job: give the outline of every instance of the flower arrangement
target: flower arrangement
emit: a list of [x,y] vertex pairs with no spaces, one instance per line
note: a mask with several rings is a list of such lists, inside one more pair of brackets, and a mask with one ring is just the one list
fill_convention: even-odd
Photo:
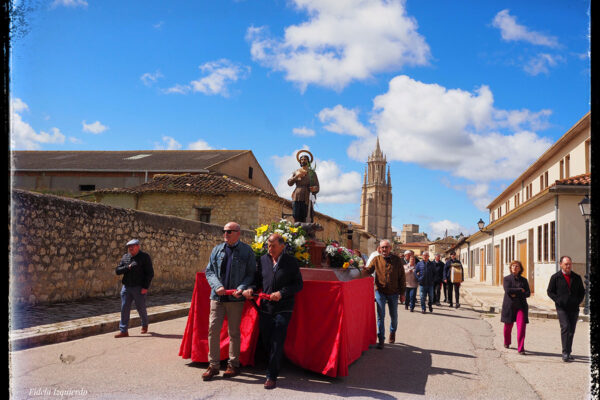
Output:
[[361,257],[356,254],[352,249],[349,249],[339,245],[337,242],[330,242],[325,249],[325,253],[328,257],[330,261],[330,266],[333,268],[341,268],[346,269],[352,267],[360,270],[360,266],[365,263],[364,262]]
[[292,223],[285,219],[283,219],[278,222],[262,225],[255,229],[256,234],[255,239],[251,246],[256,256],[259,257],[267,253],[267,241],[270,235],[274,233],[279,233],[283,238],[286,243],[286,247],[284,251],[288,254],[293,255],[299,262],[301,266],[310,266],[310,255],[307,248],[307,233],[300,227],[294,227]]

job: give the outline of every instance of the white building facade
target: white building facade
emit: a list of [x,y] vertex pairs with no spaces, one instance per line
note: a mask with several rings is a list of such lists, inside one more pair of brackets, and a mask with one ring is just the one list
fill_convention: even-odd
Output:
[[560,256],[567,255],[572,258],[574,271],[584,277],[586,256],[585,222],[577,204],[590,192],[591,182],[590,168],[591,162],[591,113],[588,112],[533,164],[488,205],[490,223],[479,232],[472,235],[456,249],[459,258],[465,267],[467,278],[493,285],[502,285],[503,277],[509,273],[509,265],[512,260],[520,260],[524,267],[524,276],[528,279],[532,294],[548,300],[546,290],[550,276],[558,271]]

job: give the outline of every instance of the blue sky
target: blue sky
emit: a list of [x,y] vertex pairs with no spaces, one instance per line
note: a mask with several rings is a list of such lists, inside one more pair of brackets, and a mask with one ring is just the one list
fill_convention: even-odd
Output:
[[433,239],[444,234],[473,233],[478,219],[489,220],[485,206],[590,109],[589,1],[495,1],[439,0],[399,1],[358,0],[118,1],[70,0],[14,1],[15,6],[29,5],[27,32],[13,39],[11,65],[11,149],[19,150],[251,149],[281,196],[288,198],[292,190],[284,183],[296,166],[295,153],[304,147],[314,154],[321,187],[315,209],[339,219],[359,221],[360,194],[367,157],[374,149],[377,136],[390,167],[393,192],[393,228],[399,232],[403,224],[416,224]]

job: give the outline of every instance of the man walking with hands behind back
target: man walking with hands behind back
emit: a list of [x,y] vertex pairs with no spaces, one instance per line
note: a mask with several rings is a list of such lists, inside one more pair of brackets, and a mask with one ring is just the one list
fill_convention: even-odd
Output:
[[557,314],[561,330],[562,352],[562,358],[564,362],[568,362],[574,359],[571,355],[573,338],[579,313],[579,306],[585,296],[585,289],[581,277],[572,270],[572,259],[568,256],[563,256],[560,260],[560,268],[562,269],[551,276],[547,290],[548,296],[555,302]]
[[116,275],[123,275],[122,281],[121,300],[121,317],[119,325],[120,332],[114,336],[117,338],[128,337],[128,328],[130,317],[131,305],[134,300],[136,308],[140,317],[142,326],[141,333],[144,334],[148,332],[148,319],[146,307],[146,295],[153,277],[154,273],[151,257],[146,253],[140,250],[140,245],[139,240],[133,239],[126,244],[127,248],[127,252],[122,258],[116,269]]
[[[220,364],[220,334],[225,315],[228,321],[229,349],[229,358],[227,368],[223,375],[225,378],[234,377],[240,373],[240,364],[239,360],[241,339],[240,327],[244,301],[241,292],[253,283],[256,267],[255,254],[249,245],[240,241],[241,232],[240,225],[234,222],[228,222],[223,229],[224,241],[213,248],[205,272],[206,278],[211,288],[208,341],[209,353],[209,366],[202,376],[203,381],[208,381],[219,374]],[[234,290],[233,295],[226,295],[226,290]]]

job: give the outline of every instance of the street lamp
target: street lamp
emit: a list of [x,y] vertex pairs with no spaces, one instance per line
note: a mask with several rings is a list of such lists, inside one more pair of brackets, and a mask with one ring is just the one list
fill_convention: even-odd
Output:
[[478,227],[480,231],[481,232],[485,233],[491,236],[492,234],[493,236],[493,230],[484,230],[485,223],[480,217],[480,219],[477,223]]
[[585,297],[584,314],[587,315],[589,314],[589,285],[590,271],[589,236],[589,228],[591,212],[591,205],[590,200],[588,195],[586,194],[584,198],[578,203],[581,213],[585,220],[586,234],[586,264],[585,287]]

